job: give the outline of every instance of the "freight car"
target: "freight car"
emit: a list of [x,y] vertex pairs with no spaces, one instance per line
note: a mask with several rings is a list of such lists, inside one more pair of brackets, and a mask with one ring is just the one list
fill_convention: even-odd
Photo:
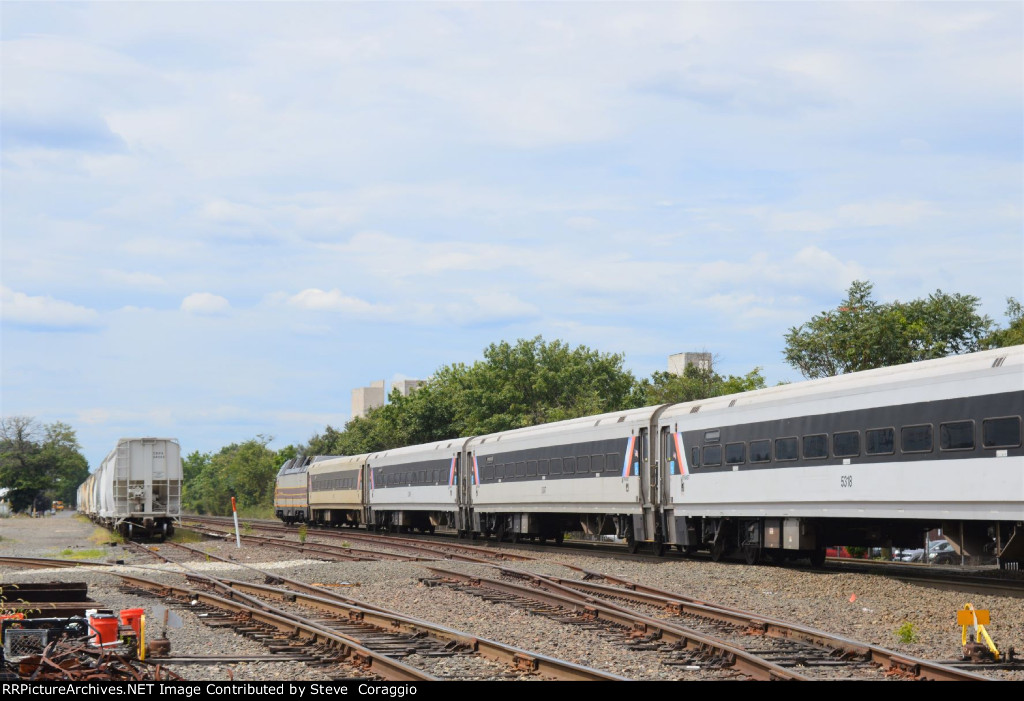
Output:
[[728,554],[740,554],[749,562],[805,557],[821,562],[827,544],[898,547],[919,545],[926,530],[939,527],[959,552],[971,557],[993,549],[1003,561],[1024,562],[1024,449],[1020,440],[1024,404],[1024,345],[850,374],[692,402],[656,406],[358,456],[353,463],[362,465],[362,504],[368,526],[430,530],[442,524],[472,537],[561,539],[567,530],[618,536],[634,549],[647,542],[658,554],[673,546],[685,551],[706,550],[716,559]]
[[121,438],[115,447],[83,484],[79,486],[77,497],[78,510],[94,521],[129,538],[138,538],[156,536],[165,537],[173,533],[175,525],[180,522],[180,503],[182,472],[179,443],[175,438]]

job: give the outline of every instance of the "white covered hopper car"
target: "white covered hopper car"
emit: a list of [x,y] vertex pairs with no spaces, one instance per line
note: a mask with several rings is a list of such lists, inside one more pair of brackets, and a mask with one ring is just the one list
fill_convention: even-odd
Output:
[[94,521],[131,538],[171,535],[180,518],[180,502],[182,478],[182,467],[179,444],[176,438],[122,438],[100,465],[78,489],[78,510]]

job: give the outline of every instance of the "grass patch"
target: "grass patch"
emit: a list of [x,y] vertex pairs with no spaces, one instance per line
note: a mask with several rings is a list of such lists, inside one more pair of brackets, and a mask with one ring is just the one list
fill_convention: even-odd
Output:
[[88,539],[93,545],[100,545],[108,543],[115,543],[122,544],[126,541],[124,537],[118,533],[110,531],[101,527],[96,527]]
[[917,632],[916,627],[913,623],[909,621],[904,623],[898,628],[896,629],[895,634],[899,642],[908,644],[920,642],[920,637]]
[[251,519],[273,519],[275,515],[273,505],[268,505],[264,506],[252,506],[238,509],[238,514],[240,519],[244,518]]
[[198,543],[203,541],[203,536],[198,532],[188,529],[176,528],[173,534],[168,538],[168,542],[185,544],[194,543]]
[[94,549],[74,550],[67,548],[60,552],[60,556],[74,560],[99,559],[105,556],[106,552],[101,549]]

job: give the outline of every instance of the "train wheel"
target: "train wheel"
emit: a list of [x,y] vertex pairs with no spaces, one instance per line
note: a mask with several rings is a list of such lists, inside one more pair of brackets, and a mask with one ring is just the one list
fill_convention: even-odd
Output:
[[747,565],[755,565],[761,560],[761,547],[754,545],[745,545],[743,548],[744,559]]
[[658,538],[653,542],[652,550],[655,556],[659,557],[663,557],[666,551],[666,545],[662,539]]
[[812,551],[809,556],[811,566],[817,568],[823,567],[826,559],[826,550],[823,548],[819,548]]
[[562,531],[558,531],[554,537],[554,541],[556,545],[561,545],[564,541],[564,535]]
[[712,546],[710,553],[712,561],[717,562],[721,561],[726,549],[724,540],[717,540]]

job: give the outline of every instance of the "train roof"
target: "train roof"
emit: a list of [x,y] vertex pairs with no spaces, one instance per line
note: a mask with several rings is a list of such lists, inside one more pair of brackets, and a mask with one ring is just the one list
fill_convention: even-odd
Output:
[[[1006,391],[1024,390],[1024,344],[985,351],[874,369],[782,385],[753,391],[715,397],[671,405],[663,414],[663,418],[686,414],[705,413],[713,410],[746,406],[780,404],[842,396],[847,397],[900,387],[901,385],[934,386],[944,382],[961,381],[967,378],[982,378],[996,376],[1007,379]],[[969,382],[967,396],[973,393]]]
[[425,444],[421,444],[390,449],[369,454],[369,460],[379,460],[385,458],[401,457],[417,453],[435,453],[439,456],[447,455],[450,450],[461,450],[471,438],[468,437],[459,437]]
[[623,423],[632,425],[638,423],[647,424],[653,415],[662,405],[624,410],[597,415],[593,415],[494,433],[472,438],[467,446],[478,446],[501,441],[507,436],[514,436],[518,439],[543,435],[549,433]]

